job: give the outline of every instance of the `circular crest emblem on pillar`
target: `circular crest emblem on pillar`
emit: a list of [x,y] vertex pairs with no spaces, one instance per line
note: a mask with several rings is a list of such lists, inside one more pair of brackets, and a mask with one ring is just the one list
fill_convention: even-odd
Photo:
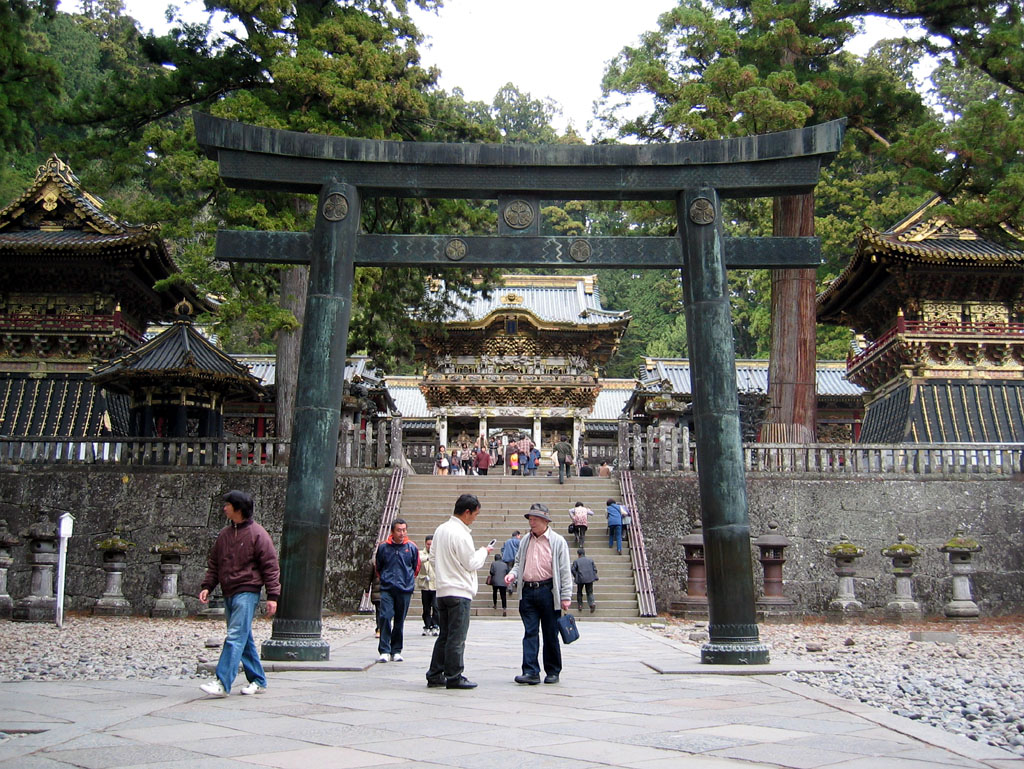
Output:
[[341,221],[348,215],[349,209],[349,203],[346,197],[340,193],[331,193],[325,200],[322,213],[324,217],[329,221]]
[[528,227],[533,223],[535,215],[533,207],[525,200],[518,199],[510,202],[504,209],[503,216],[505,223],[510,227],[514,229],[524,229]]
[[695,223],[701,225],[706,225],[714,222],[716,214],[713,204],[708,198],[702,197],[697,197],[690,206],[689,213],[690,219]]
[[461,239],[455,238],[447,242],[444,253],[449,260],[458,261],[464,258],[468,252],[468,247],[465,241]]
[[569,250],[569,254],[572,259],[577,262],[585,262],[589,260],[592,254],[592,248],[586,240],[576,240],[571,243]]

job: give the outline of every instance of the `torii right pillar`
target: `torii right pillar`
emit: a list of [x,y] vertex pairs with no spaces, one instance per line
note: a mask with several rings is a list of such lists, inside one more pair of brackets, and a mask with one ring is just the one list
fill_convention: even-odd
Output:
[[678,231],[682,239],[683,275],[688,340],[693,377],[693,408],[695,422],[702,524],[704,535],[709,615],[709,642],[702,647],[701,662],[711,664],[766,664],[769,660],[768,648],[760,642],[756,620],[753,574],[736,380],[735,357],[719,195],[715,189],[706,187],[685,191],[677,197]]

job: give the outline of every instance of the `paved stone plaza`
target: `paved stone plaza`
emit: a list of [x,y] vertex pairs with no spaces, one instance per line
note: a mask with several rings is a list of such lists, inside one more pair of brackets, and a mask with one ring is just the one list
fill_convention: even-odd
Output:
[[581,641],[566,649],[561,684],[519,687],[511,679],[519,670],[519,623],[477,620],[472,623],[466,653],[467,675],[481,685],[471,692],[427,689],[423,675],[433,639],[414,635],[407,638],[406,663],[372,664],[374,643],[369,633],[334,646],[328,670],[297,671],[280,662],[268,668],[270,688],[264,696],[206,699],[194,680],[21,682],[0,683],[0,730],[12,736],[0,744],[0,767],[15,769],[107,768],[184,769],[345,769],[349,767],[463,767],[473,769],[621,767],[715,769],[719,767],[834,767],[838,769],[925,769],[931,767],[1024,767],[1023,758],[765,672],[792,669],[780,658],[757,675],[733,675],[747,670],[700,667],[693,647],[622,623],[583,623]]

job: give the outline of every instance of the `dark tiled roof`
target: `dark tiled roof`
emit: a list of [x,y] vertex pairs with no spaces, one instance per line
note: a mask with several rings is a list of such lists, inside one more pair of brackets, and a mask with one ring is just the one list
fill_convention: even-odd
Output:
[[92,437],[113,433],[124,434],[127,423],[127,404],[125,397],[114,394],[105,394],[84,375],[57,375],[45,378],[30,378],[27,374],[0,374],[0,436],[19,437],[29,436]]
[[892,392],[868,405],[860,437],[861,443],[1003,443],[1024,441],[1024,381],[981,382],[962,380],[926,380],[922,382],[904,384]]
[[73,251],[78,252],[115,251],[120,248],[144,244],[155,237],[155,229],[141,228],[134,232],[111,234],[101,234],[79,230],[67,230],[56,232],[36,230],[26,230],[11,232],[0,232],[0,249],[39,252],[54,252]]
[[92,380],[108,389],[126,393],[142,382],[192,381],[225,393],[246,393],[257,395],[263,392],[259,380],[251,374],[248,368],[214,346],[200,334],[188,320],[178,320],[165,331],[144,345],[97,370]]

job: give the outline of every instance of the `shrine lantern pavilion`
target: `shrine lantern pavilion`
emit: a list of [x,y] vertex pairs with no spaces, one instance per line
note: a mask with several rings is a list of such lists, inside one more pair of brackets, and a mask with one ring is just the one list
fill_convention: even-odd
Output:
[[817,298],[819,321],[851,327],[863,342],[847,364],[847,379],[869,390],[860,438],[861,443],[1024,442],[1024,240],[1010,232],[1011,247],[989,240],[970,229],[955,227],[937,208],[941,200],[936,198],[884,233],[867,228],[859,235],[855,254],[845,269]]

